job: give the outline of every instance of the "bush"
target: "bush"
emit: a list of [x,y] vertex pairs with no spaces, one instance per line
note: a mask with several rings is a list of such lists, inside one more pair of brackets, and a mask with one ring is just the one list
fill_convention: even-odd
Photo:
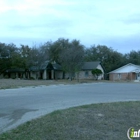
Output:
[[95,77],[97,81],[98,80],[98,76],[102,74],[102,71],[99,69],[94,69],[93,68],[92,73]]

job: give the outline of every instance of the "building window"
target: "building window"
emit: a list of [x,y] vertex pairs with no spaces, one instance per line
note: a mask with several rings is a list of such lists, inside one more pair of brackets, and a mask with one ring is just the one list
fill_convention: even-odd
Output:
[[86,77],[90,75],[89,74],[88,71],[85,71],[85,75]]
[[121,74],[119,72],[118,77],[118,79],[121,80]]

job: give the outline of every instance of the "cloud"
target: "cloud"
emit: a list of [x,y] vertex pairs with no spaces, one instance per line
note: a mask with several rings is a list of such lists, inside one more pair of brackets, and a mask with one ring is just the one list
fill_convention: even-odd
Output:
[[106,38],[102,38],[100,41],[101,46],[102,45],[104,44],[108,46],[109,47],[111,47],[119,52],[126,53],[128,53],[132,50],[140,50],[140,42],[139,37],[140,39],[140,34],[136,34],[138,33],[131,35],[130,35],[126,37],[127,36],[124,36],[120,38],[120,36]]
[[123,21],[125,24],[134,24],[132,25],[140,24],[140,10],[138,13],[132,14],[126,17]]
[[[69,1],[65,0],[36,0],[38,1],[32,0],[21,0],[23,1],[15,0],[2,0],[0,3],[1,7],[0,12],[0,16],[1,20],[0,25],[1,34],[0,37],[4,40],[12,38],[18,39],[25,42],[25,37],[27,40],[27,42],[31,42],[34,40],[41,41],[45,42],[48,38],[54,40],[60,37],[63,37],[73,39],[78,39],[86,45],[89,46],[93,44],[99,44],[106,43],[113,47],[114,46],[118,46],[116,42],[123,42],[122,39],[127,40],[134,36],[137,38],[139,38],[135,35],[140,33],[139,23],[140,21],[139,17],[140,13],[139,5],[140,1],[138,0],[133,1],[129,0],[121,0],[116,1],[108,0],[81,0],[73,0]],[[123,43],[119,43],[120,46],[123,45]],[[139,43],[138,41],[135,42]]]

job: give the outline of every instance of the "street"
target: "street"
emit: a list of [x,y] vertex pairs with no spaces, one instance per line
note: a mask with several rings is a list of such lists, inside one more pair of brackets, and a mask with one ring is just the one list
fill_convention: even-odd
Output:
[[0,90],[0,133],[11,129],[14,128],[19,125],[30,120],[34,119],[58,109],[63,109],[76,106],[88,104],[97,103],[125,101],[133,101],[140,100],[140,84],[138,83],[106,83],[103,82],[99,83],[89,83],[70,85],[54,85],[48,86],[28,87],[24,88],[12,89]]

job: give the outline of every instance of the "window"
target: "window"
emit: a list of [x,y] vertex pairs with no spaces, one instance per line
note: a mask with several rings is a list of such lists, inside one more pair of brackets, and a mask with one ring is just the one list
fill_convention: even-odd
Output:
[[118,77],[119,81],[121,78],[121,74],[119,72]]
[[85,75],[86,77],[90,75],[89,74],[88,71],[85,71]]

